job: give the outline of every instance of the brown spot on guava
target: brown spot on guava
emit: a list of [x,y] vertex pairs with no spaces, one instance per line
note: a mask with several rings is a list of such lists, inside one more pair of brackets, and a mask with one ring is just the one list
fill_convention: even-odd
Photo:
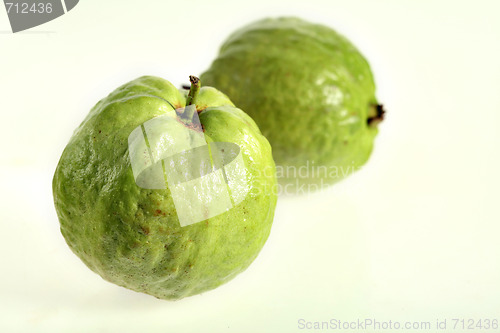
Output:
[[149,227],[145,226],[141,226],[142,233],[146,235],[149,235],[150,231]]

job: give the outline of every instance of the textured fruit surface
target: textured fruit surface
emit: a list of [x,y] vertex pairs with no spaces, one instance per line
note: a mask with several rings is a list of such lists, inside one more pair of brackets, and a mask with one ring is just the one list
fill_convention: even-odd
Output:
[[341,179],[364,164],[370,155],[377,130],[374,120],[369,126],[369,118],[379,117],[373,77],[368,63],[356,48],[345,38],[326,26],[310,23],[297,18],[277,18],[257,21],[233,33],[222,46],[218,56],[211,66],[201,77],[202,81],[226,93],[232,101],[242,108],[252,117],[271,144],[275,161],[278,166],[278,178],[285,183],[332,183]]
[[225,95],[210,87],[201,88],[196,104],[205,133],[214,141],[231,142],[239,145],[248,173],[249,193],[239,205],[224,213],[201,222],[180,227],[174,203],[169,189],[157,190],[145,189],[136,185],[130,161],[127,140],[133,129],[154,117],[166,114],[186,104],[186,93],[179,91],[168,81],[155,77],[141,77],[122,86],[98,103],[75,131],[61,157],[53,179],[53,194],[62,234],[73,251],[87,266],[107,280],[124,287],[165,299],[178,299],[212,289],[229,280],[249,266],[256,257],[269,235],[277,197],[270,189],[276,185],[275,169],[270,146],[250,117],[235,107]]

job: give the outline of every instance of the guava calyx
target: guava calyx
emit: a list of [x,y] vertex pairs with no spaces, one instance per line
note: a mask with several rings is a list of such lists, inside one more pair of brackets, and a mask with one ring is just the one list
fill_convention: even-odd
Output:
[[383,106],[383,104],[375,104],[377,105],[372,105],[372,111],[370,115],[367,119],[367,124],[372,127],[374,127],[384,120],[386,112]]

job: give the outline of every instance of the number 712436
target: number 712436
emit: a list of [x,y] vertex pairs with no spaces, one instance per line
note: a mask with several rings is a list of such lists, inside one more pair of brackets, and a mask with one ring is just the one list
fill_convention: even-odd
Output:
[[11,11],[17,14],[25,14],[36,13],[41,14],[45,13],[49,14],[52,13],[52,3],[33,3],[30,7],[30,4],[21,2],[11,3],[5,3],[7,9],[7,13],[11,13]]
[[495,330],[499,328],[498,319],[480,319],[476,320],[472,319],[452,319],[453,323],[453,329],[482,330]]

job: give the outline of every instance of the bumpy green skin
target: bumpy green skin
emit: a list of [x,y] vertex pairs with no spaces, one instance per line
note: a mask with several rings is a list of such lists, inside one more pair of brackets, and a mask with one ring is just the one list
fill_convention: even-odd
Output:
[[276,185],[276,174],[270,146],[250,117],[233,105],[227,97],[213,88],[205,87],[201,89],[196,104],[205,132],[214,141],[232,142],[239,145],[250,176],[251,191],[243,202],[225,213],[198,223],[180,227],[170,190],[151,190],[140,188],[135,183],[129,158],[128,137],[132,130],[152,118],[184,105],[187,93],[179,92],[170,82],[154,77],[142,77],[120,87],[96,105],[75,132],[63,153],[53,179],[53,195],[62,233],[70,247],[88,267],[109,281],[124,287],[165,299],[178,299],[212,289],[226,282],[248,267],[261,249],[269,235],[277,198],[271,189]]
[[[275,161],[278,166],[278,178],[285,183],[297,181],[293,171],[302,166],[309,166],[307,174],[304,169],[298,183],[332,183],[341,179],[364,164],[370,156],[377,127],[367,125],[367,119],[373,111],[376,104],[374,80],[367,61],[349,41],[328,27],[306,22],[297,18],[277,18],[258,21],[242,28],[231,35],[222,46],[218,57],[201,77],[202,81],[226,93],[232,101],[242,108],[252,117],[271,144]],[[312,168],[318,166],[319,174],[312,175]]]

